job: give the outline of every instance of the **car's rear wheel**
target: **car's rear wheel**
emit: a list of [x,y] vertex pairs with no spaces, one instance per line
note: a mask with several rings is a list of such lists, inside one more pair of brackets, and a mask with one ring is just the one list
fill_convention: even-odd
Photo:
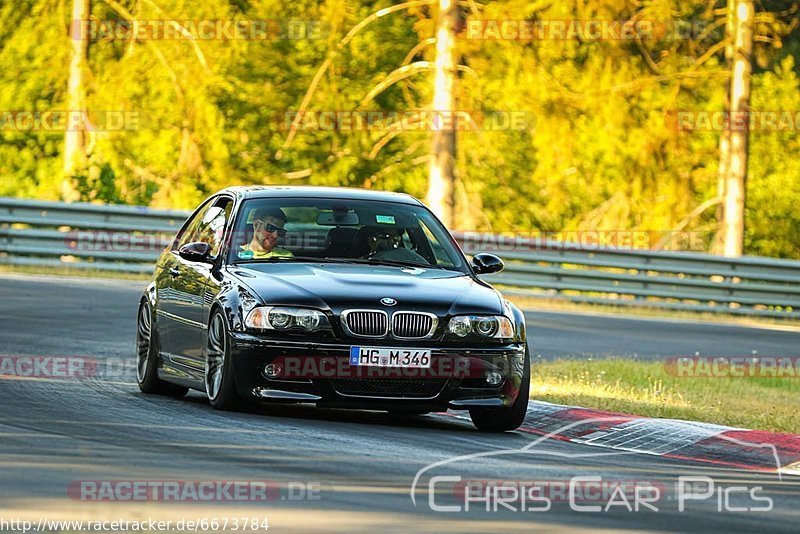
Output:
[[527,411],[530,386],[530,358],[526,348],[523,368],[522,381],[518,395],[514,402],[509,406],[501,408],[477,409],[470,410],[471,420],[478,430],[488,432],[503,432],[517,429],[524,421]]
[[221,312],[217,310],[213,313],[209,323],[207,334],[205,370],[205,382],[206,392],[210,403],[214,408],[224,410],[233,410],[240,407],[242,400],[236,390],[228,336],[227,323]]
[[188,392],[188,388],[175,385],[162,380],[158,376],[159,351],[158,332],[153,317],[152,311],[148,302],[144,301],[140,304],[138,315],[136,348],[137,352],[137,382],[142,393],[167,395],[179,397],[184,395]]

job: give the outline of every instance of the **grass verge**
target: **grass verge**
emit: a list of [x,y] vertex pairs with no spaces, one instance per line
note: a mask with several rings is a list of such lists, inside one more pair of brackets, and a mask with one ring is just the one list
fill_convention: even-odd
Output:
[[[800,320],[789,318],[754,316],[749,316],[701,311],[675,310],[660,308],[655,304],[651,307],[643,306],[631,307],[617,306],[609,304],[578,303],[563,299],[508,296],[509,300],[523,310],[561,312],[568,313],[590,313],[606,315],[616,315],[628,317],[685,320],[753,326],[777,326],[800,327]],[[501,292],[504,288],[498,287]]]
[[38,275],[82,277],[89,278],[101,278],[123,280],[146,281],[152,278],[150,274],[129,273],[95,269],[60,267],[46,267],[10,265],[0,264],[0,274],[6,273],[13,274],[29,274]]
[[682,419],[754,429],[800,434],[800,378],[741,378],[729,377],[721,378],[679,377],[668,374],[663,362],[645,362],[617,359],[534,361],[532,371],[531,398],[552,403],[572,405],[651,417]]

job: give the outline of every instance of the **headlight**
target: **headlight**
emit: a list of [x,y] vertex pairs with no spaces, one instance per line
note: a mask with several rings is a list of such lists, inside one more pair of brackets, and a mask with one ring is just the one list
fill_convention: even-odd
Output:
[[455,317],[450,320],[448,328],[448,331],[460,337],[464,337],[472,332],[472,324],[471,320],[469,316],[461,316],[459,317]]
[[455,316],[449,321],[448,328],[448,332],[457,336],[462,337],[473,334],[486,338],[503,339],[512,339],[514,336],[514,328],[512,322],[506,316]]
[[245,323],[248,328],[285,331],[292,329],[299,329],[310,332],[329,327],[329,323],[324,313],[318,310],[302,308],[278,307],[256,307],[248,313]]

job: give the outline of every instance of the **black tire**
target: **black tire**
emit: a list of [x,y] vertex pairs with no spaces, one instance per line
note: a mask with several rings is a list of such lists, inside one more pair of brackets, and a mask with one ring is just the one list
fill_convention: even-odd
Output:
[[511,406],[500,408],[478,409],[470,410],[470,416],[473,423],[480,432],[504,432],[517,429],[524,422],[528,407],[530,384],[530,357],[526,348],[523,370],[522,382],[518,396]]
[[236,390],[234,373],[231,358],[227,322],[224,315],[217,309],[211,316],[207,332],[204,381],[209,402],[214,409],[225,410],[236,410],[242,407],[243,401]]
[[139,308],[137,322],[136,354],[137,358],[137,381],[140,391],[147,394],[154,394],[181,397],[187,394],[188,388],[169,383],[158,378],[159,354],[159,344],[157,327],[153,320],[152,309],[147,301],[142,301]]

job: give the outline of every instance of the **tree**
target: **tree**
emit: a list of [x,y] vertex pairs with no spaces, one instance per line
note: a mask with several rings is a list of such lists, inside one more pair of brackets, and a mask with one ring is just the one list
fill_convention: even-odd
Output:
[[[89,0],[73,0],[72,16],[70,26],[71,50],[67,98],[67,108],[70,113],[85,113],[85,90],[84,79],[87,66],[88,36],[82,31],[89,18],[90,11]],[[86,133],[83,129],[82,124],[77,128],[67,128],[65,132],[63,175],[61,193],[64,200],[71,202],[78,200],[79,195],[73,183],[74,175],[86,165]]]
[[[719,163],[717,185],[717,192],[716,217],[720,224],[720,228],[716,233],[712,247],[713,253],[722,254],[724,250],[723,235],[721,223],[724,217],[724,207],[725,189],[730,159],[730,129],[725,129],[720,133],[719,146]],[[734,53],[735,11],[735,0],[729,0],[726,11],[726,19],[724,40],[725,44],[725,68],[731,69]],[[726,109],[730,109],[730,82],[726,86],[725,104]]]
[[749,111],[751,86],[754,10],[752,0],[729,0],[734,4],[733,23],[734,35],[732,71],[730,85],[729,115],[731,124],[729,125],[727,155],[724,151],[720,156],[729,158],[725,166],[725,196],[723,214],[723,254],[728,257],[742,256],[744,240],[745,193],[748,159],[749,126],[745,120],[743,128],[732,127],[735,118]]
[[[454,209],[456,142],[456,128],[452,121],[444,120],[435,125],[432,133],[431,154],[429,165],[429,180],[426,200],[431,209],[436,213],[445,225],[452,226]],[[453,117],[455,109],[454,81],[456,73],[455,50],[455,33],[458,21],[458,8],[455,0],[439,0],[439,16],[436,34],[436,51],[432,110]]]

